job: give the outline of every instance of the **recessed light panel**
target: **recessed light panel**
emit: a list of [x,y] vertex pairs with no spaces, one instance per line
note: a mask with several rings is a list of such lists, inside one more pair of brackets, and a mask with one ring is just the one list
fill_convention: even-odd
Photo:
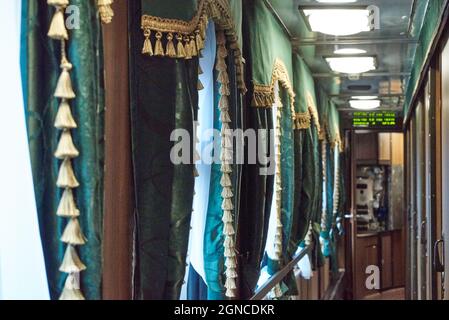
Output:
[[353,96],[352,99],[355,100],[374,100],[380,98],[377,96]]
[[354,48],[341,48],[343,49],[338,49],[334,51],[334,54],[341,55],[349,55],[362,54],[366,54],[367,52],[366,50]]
[[351,108],[361,110],[371,110],[379,108],[381,105],[381,101],[379,100],[351,100],[350,103]]
[[354,74],[358,74],[368,72],[376,69],[376,58],[371,56],[365,57],[361,57],[354,56],[350,57],[330,57],[326,58],[326,60],[333,71],[339,73]]
[[342,9],[334,8],[330,9],[321,8],[317,9],[303,9],[304,14],[308,19],[309,24],[312,31],[330,35],[341,36],[353,35],[362,32],[371,30],[369,22],[370,11],[367,9],[357,9],[353,8],[349,9]]
[[353,3],[357,1],[358,0],[316,0],[317,2],[324,3]]

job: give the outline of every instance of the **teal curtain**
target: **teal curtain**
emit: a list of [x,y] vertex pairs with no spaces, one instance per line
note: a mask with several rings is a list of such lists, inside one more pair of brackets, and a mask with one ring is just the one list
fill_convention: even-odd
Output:
[[[130,3],[131,42],[130,49],[131,109],[134,175],[136,195],[135,223],[136,227],[136,260],[134,276],[135,294],[136,299],[159,299],[175,300],[179,298],[184,276],[193,200],[194,180],[193,151],[189,153],[190,163],[175,165],[170,158],[170,152],[175,143],[169,139],[174,129],[184,129],[193,137],[193,121],[197,118],[198,98],[197,84],[198,80],[198,57],[190,60],[142,56],[142,46],[144,39],[140,26],[142,12],[139,0]],[[193,141],[188,141],[191,150],[193,150]]]
[[[49,7],[45,1],[23,1],[22,67],[29,142],[39,221],[50,291],[52,299],[57,299],[62,291],[66,275],[58,271],[63,258],[65,246],[59,239],[67,221],[56,216],[57,207],[63,191],[55,186],[60,162],[52,156],[56,149],[60,133],[53,126],[59,102],[53,96],[60,70],[60,43],[46,37],[54,9]],[[71,103],[73,115],[78,124],[78,128],[72,132],[75,144],[81,153],[73,162],[75,173],[81,185],[75,191],[76,201],[81,212],[80,221],[82,229],[88,241],[86,245],[79,248],[80,257],[88,269],[81,274],[81,289],[87,299],[101,299],[103,213],[104,132],[104,100],[101,26],[97,16],[96,1],[72,0],[71,3],[79,8],[79,29],[70,30],[70,39],[68,43],[68,57],[75,67],[71,73],[74,90],[77,96]]]
[[[224,274],[225,270],[224,261],[224,249],[223,245],[224,241],[222,216],[223,218],[222,199],[221,195],[223,188],[220,183],[221,177],[221,164],[212,163],[208,208],[204,238],[204,261],[206,276],[206,281],[208,288],[208,300],[226,300],[224,284],[225,280]],[[231,117],[232,123],[231,129],[241,129],[242,123],[241,111],[242,105],[241,96],[237,88],[237,83],[236,72],[233,53],[229,49],[227,61],[230,84],[231,94],[229,98],[230,106],[229,112]],[[240,202],[241,172],[242,166],[238,164],[232,164],[232,176],[234,195],[234,204],[235,230],[237,230],[240,207]],[[214,129],[221,132],[222,125],[220,118],[219,102],[220,98],[220,84],[215,81],[214,116]],[[214,153],[220,154],[221,150],[221,141],[215,141]],[[217,79],[218,74],[215,70],[213,79]]]

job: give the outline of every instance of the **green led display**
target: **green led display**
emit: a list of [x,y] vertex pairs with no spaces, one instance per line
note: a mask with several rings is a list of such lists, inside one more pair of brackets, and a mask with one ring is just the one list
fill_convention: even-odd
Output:
[[398,121],[398,117],[395,112],[387,111],[358,111],[353,113],[352,122],[353,127],[362,128],[369,128],[373,127],[380,128],[384,128],[382,127],[389,128],[395,127],[399,124]]

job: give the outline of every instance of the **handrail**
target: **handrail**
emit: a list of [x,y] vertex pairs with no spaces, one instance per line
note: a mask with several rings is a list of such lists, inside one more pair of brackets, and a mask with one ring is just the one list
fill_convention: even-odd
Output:
[[310,246],[305,248],[295,255],[291,261],[283,268],[275,274],[269,278],[269,280],[258,289],[250,300],[261,300],[269,294],[271,290],[287,276],[289,272],[293,270],[293,269],[303,257],[310,253],[311,249]]

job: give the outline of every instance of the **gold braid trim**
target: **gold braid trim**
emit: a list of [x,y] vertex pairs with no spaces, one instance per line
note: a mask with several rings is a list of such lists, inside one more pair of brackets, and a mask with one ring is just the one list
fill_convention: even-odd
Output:
[[311,122],[311,116],[309,112],[307,111],[308,112],[300,113],[296,113],[295,120],[295,129],[299,130],[306,129],[310,128]]
[[313,98],[310,92],[307,92],[307,103],[309,112],[319,133],[321,132],[321,128],[319,120],[319,115]]
[[198,4],[198,9],[197,14],[189,21],[180,20],[176,19],[163,18],[155,16],[147,15],[142,15],[142,30],[149,29],[152,31],[168,33],[179,33],[183,35],[194,35],[195,30],[198,28],[201,18],[204,14],[205,0],[200,0]]
[[345,152],[344,151],[344,145],[343,141],[342,141],[339,133],[337,133],[337,137],[333,139],[330,143],[333,149],[334,148],[335,148],[337,145],[340,152],[341,153]]
[[60,43],[61,57],[60,67],[61,71],[54,94],[55,98],[59,99],[60,103],[54,123],[54,127],[61,132],[58,145],[54,153],[54,157],[61,160],[57,179],[56,183],[57,187],[63,190],[57,210],[56,215],[67,220],[65,228],[60,239],[60,241],[66,244],[66,248],[64,256],[58,271],[67,274],[64,287],[59,298],[61,300],[83,300],[85,299],[81,290],[79,281],[81,272],[86,270],[86,266],[79,257],[76,247],[84,245],[87,240],[82,232],[80,223],[78,219],[80,215],[80,211],[77,206],[74,191],[80,184],[73,169],[72,161],[80,156],[80,152],[75,145],[72,136],[72,130],[75,130],[78,126],[71,112],[70,102],[77,97],[72,87],[71,73],[74,66],[69,62],[66,50],[69,34],[65,24],[65,8],[70,4],[68,0],[47,0],[47,5],[55,7],[55,12],[50,25],[48,33],[48,37]]
[[267,108],[271,108],[275,101],[275,95],[274,91],[275,83],[278,82],[287,90],[290,97],[290,106],[292,115],[292,119],[295,120],[296,116],[294,105],[295,99],[295,95],[288,73],[287,69],[284,63],[279,59],[275,59],[272,75],[271,84],[269,85],[263,85],[254,83],[253,86],[254,90],[252,102],[252,107]]
[[322,122],[321,127],[319,133],[319,140],[324,140],[328,141],[329,139],[327,138],[331,136],[330,135],[327,129],[328,128],[327,123],[328,122],[324,119]]
[[234,53],[234,60],[236,66],[237,82],[238,87],[244,95],[247,91],[244,76],[244,61],[240,46],[238,41],[239,41],[234,22],[231,13],[228,0],[207,0],[208,8],[208,15],[215,23],[219,30],[223,30],[226,36],[226,41],[230,48]]
[[[191,59],[200,55],[206,39],[206,31],[209,19],[213,20],[218,30],[224,32],[227,44],[234,54],[237,77],[237,83],[238,87],[243,94],[247,92],[244,79],[244,62],[241,50],[238,43],[238,39],[228,2],[227,0],[199,0],[197,13],[190,21],[186,21],[175,19],[171,19],[147,15],[142,16],[141,26],[145,38],[142,53],[149,56],[157,56],[184,59]],[[165,42],[165,51],[163,45]]]
[[100,16],[101,19],[104,24],[108,24],[112,22],[112,19],[114,15],[114,12],[112,8],[112,3],[113,5],[114,0],[97,0],[97,5]]

